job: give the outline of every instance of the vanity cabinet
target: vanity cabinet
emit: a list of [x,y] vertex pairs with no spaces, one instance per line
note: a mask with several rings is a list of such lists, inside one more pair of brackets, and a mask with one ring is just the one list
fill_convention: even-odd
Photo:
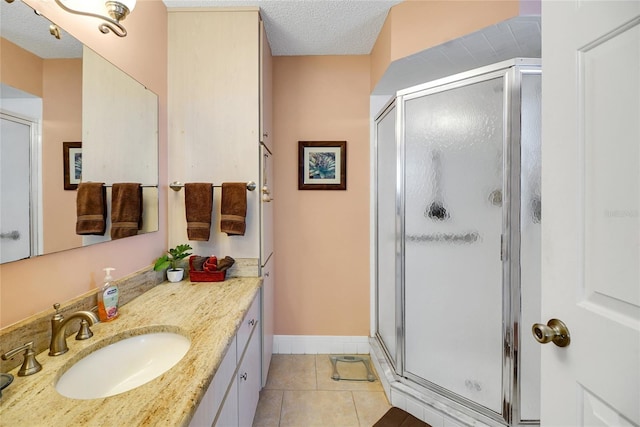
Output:
[[259,393],[261,388],[260,375],[261,371],[260,362],[260,350],[261,346],[259,322],[260,316],[260,297],[258,293],[244,318],[225,355],[214,377],[198,407],[189,425],[193,427],[208,427],[214,425],[218,427],[240,427],[251,426],[259,398]]

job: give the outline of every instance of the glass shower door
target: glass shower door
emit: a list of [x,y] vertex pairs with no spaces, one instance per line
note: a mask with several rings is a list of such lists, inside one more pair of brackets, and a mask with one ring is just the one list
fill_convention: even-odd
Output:
[[492,78],[484,77],[449,86],[426,90],[404,96],[402,105],[405,117],[403,136],[404,162],[404,239],[403,243],[404,275],[403,282],[405,315],[404,373],[408,378],[450,396],[467,399],[498,414],[502,412],[503,308],[503,263],[501,259],[503,224],[503,143],[504,75],[494,74]]
[[397,293],[396,242],[396,196],[397,192],[396,141],[396,108],[394,103],[386,109],[376,123],[376,240],[376,284],[377,318],[376,332],[384,347],[392,363],[397,366]]

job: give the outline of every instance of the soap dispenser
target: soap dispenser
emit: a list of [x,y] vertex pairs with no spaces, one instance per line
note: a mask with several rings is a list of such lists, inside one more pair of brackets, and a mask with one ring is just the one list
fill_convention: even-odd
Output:
[[111,282],[113,279],[111,275],[111,271],[116,269],[108,267],[103,269],[105,272],[104,283],[97,296],[98,298],[98,314],[100,321],[105,322],[113,320],[118,316],[118,305],[119,291],[118,286]]

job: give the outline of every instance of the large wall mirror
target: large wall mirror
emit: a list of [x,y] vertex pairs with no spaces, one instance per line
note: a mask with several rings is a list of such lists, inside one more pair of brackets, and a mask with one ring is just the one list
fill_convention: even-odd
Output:
[[[114,183],[140,183],[142,188],[142,220],[138,234],[158,231],[158,101],[156,95],[61,29],[59,39],[50,34],[50,22],[21,1],[10,3],[0,0],[1,14],[0,132],[0,263],[8,262],[103,242],[110,240],[111,203],[111,188]],[[107,206],[106,229],[104,235],[80,235],[76,233],[76,186],[77,182],[104,182]]]

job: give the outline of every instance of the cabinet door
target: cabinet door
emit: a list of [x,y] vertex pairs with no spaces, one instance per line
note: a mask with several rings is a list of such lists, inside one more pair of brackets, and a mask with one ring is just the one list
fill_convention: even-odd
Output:
[[272,54],[265,31],[263,21],[260,19],[260,71],[259,75],[260,83],[260,141],[273,152],[273,136],[271,132],[272,124]]
[[221,409],[220,410],[218,418],[215,425],[217,427],[240,427],[249,426],[252,424],[239,424],[238,414],[239,416],[238,407],[238,385],[237,381],[232,381],[228,394]]
[[274,288],[273,265],[273,259],[262,268],[263,285],[261,290],[262,304],[262,320],[261,324],[262,336],[262,363],[261,367],[262,387],[266,386],[267,377],[273,350],[274,322]]
[[261,188],[260,217],[260,226],[261,230],[260,241],[260,263],[262,267],[266,265],[273,256],[274,244],[273,221],[274,191],[273,182],[273,153],[268,150],[265,146],[260,146],[261,165],[260,172]]
[[256,327],[248,345],[246,352],[238,370],[238,419],[240,427],[247,427],[252,425],[259,398],[259,392],[261,387],[260,364],[261,360],[260,353],[260,341],[259,333],[260,329]]
[[[242,358],[243,352],[249,340],[254,329],[259,322],[260,318],[260,297],[256,296],[245,316],[239,328],[236,336],[237,348],[237,363],[240,363],[240,359]],[[253,335],[259,334],[258,332]]]
[[[235,336],[228,349],[226,354],[205,394],[200,403],[189,425],[191,427],[211,426],[223,402],[227,388],[234,378],[234,374],[237,364],[236,339]],[[226,400],[234,402],[228,404],[234,408],[237,408],[237,390],[232,392],[231,389]],[[228,403],[224,402],[225,408]]]
[[[219,10],[213,11],[185,11],[169,13],[169,62],[171,71],[168,78],[169,114],[171,118],[169,125],[169,177],[185,182],[205,182],[254,181],[259,185],[260,159],[257,155],[259,128],[259,12],[255,10]],[[211,238],[208,242],[197,242],[198,253],[229,254],[243,258],[256,258],[259,254],[260,237],[258,217],[259,198],[250,193],[247,197],[247,219],[245,236],[241,238],[231,237],[213,227]],[[171,241],[187,241],[183,190],[169,203],[169,235]],[[215,199],[219,198],[221,193],[216,188]]]

